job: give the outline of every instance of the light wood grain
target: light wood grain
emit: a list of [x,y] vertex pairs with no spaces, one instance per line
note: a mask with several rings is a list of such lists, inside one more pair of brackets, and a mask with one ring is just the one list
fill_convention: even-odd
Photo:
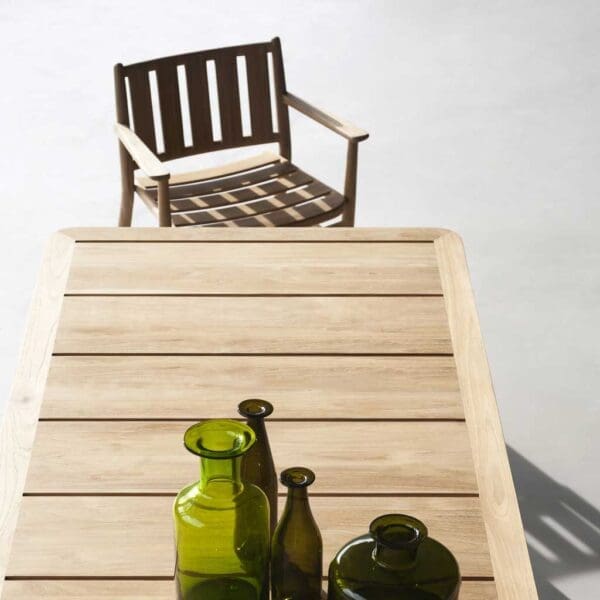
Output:
[[13,534],[17,521],[32,446],[53,344],[73,247],[73,239],[62,234],[57,234],[51,238],[45,254],[37,285],[30,308],[30,314],[19,363],[4,415],[0,435],[0,587],[1,592]]
[[115,130],[121,143],[122,143],[138,166],[153,180],[161,180],[169,177],[170,174],[167,168],[144,143],[131,129],[124,125],[117,123],[115,126]]
[[54,353],[270,353],[342,353],[346,354],[367,353],[383,354],[396,353],[452,353],[443,299],[439,297],[242,297],[121,297],[65,297]]
[[[10,581],[5,584],[5,592],[1,600],[105,600],[109,599],[130,600],[173,600],[175,587],[173,581],[96,581],[92,580],[78,581],[26,581]],[[467,581],[462,584],[460,594],[460,600],[497,600],[494,582],[479,582]]]
[[[263,166],[281,161],[282,159],[279,155],[268,152],[263,153],[240,160],[215,167],[209,167],[192,172],[178,173],[171,174],[169,181],[172,185],[189,183],[224,177]],[[140,176],[135,178],[136,184],[144,188],[156,187],[156,181],[146,177]]]
[[[173,497],[26,497],[14,544],[14,550],[8,570],[9,576],[30,577],[52,575],[56,577],[172,577],[174,570],[174,561],[171,514]],[[324,564],[328,565],[339,548],[352,538],[367,532],[370,521],[378,515],[390,512],[404,512],[419,516],[427,523],[431,536],[445,544],[456,554],[463,576],[484,577],[492,575],[486,548],[485,533],[476,498],[372,498],[348,497],[336,499],[313,497],[311,504],[324,539]],[[82,544],[83,531],[86,543]]]
[[245,397],[261,397],[273,403],[276,419],[363,419],[464,418],[453,357],[312,357],[142,356],[55,356],[52,360],[41,414],[42,418],[182,418],[237,416],[234,408]]
[[220,241],[237,243],[241,242],[258,241],[271,243],[322,242],[338,243],[351,241],[374,242],[432,242],[439,237],[446,234],[448,230],[431,228],[338,228],[321,228],[273,229],[267,228],[230,230],[218,229],[210,229],[158,230],[154,228],[65,228],[64,233],[74,238],[79,242],[101,241],[114,242],[132,241],[160,243],[166,241],[174,241],[180,243],[202,243]]
[[[48,335],[35,342],[47,363],[40,368],[27,359],[19,369],[35,383],[18,398],[34,398],[34,404],[23,403],[26,417],[9,425],[10,437],[3,431],[1,469],[18,483],[36,425],[32,409],[43,390],[49,352],[71,347],[75,356],[53,356],[42,416],[48,419],[156,419],[152,421],[41,421],[26,485],[28,493],[114,494],[95,496],[24,496],[8,574],[18,577],[169,577],[173,574],[170,506],[173,495],[182,484],[197,478],[197,460],[182,449],[180,436],[191,418],[235,416],[235,403],[249,395],[262,395],[276,404],[276,421],[268,425],[279,469],[301,461],[319,471],[313,501],[321,525],[325,524],[326,552],[331,554],[352,536],[365,531],[371,517],[390,511],[404,511],[424,518],[435,536],[455,551],[465,577],[497,577],[499,594],[495,596],[493,582],[467,582],[460,598],[504,600],[536,596],[463,253],[458,237],[442,230],[310,230],[72,230],[58,239],[71,248],[69,237],[77,237],[84,261],[72,271],[75,293],[122,293],[129,276],[136,281],[126,294],[154,294],[149,297],[66,297],[59,330],[60,339],[54,349]],[[182,247],[195,253],[211,245],[215,263],[235,265],[223,242],[228,242],[232,256],[251,255],[254,272],[239,289],[242,297],[211,297],[232,283],[225,278],[220,283],[214,264],[183,271],[165,283],[150,273],[140,286],[143,247],[160,263],[162,246],[170,260]],[[120,597],[137,600],[133,581],[8,581],[2,599],[35,598]],[[353,275],[356,288],[397,290],[399,285],[421,285],[436,267],[431,255],[432,240],[441,277],[435,284],[446,298],[347,297]],[[351,356],[360,354],[397,352],[398,347],[455,349],[464,410],[460,404],[453,356]],[[334,297],[250,297],[256,286],[279,285],[284,296],[304,279],[313,285],[314,294],[340,294]],[[261,276],[259,265],[272,249],[281,272]],[[31,319],[42,332],[57,326],[43,309]],[[413,255],[412,245],[424,260],[412,275],[403,257]],[[1,500],[15,518],[21,489]],[[159,581],[143,597],[159,597],[171,582]],[[345,356],[269,356],[274,353],[338,353]],[[130,356],[141,348],[169,353],[165,356]],[[325,261],[320,263],[311,247],[323,246]],[[2,556],[6,561],[11,537],[3,538]],[[77,356],[103,348],[109,356]],[[141,512],[139,534],[128,527]],[[375,421],[371,419],[438,419],[434,421]],[[59,259],[50,272],[67,274]],[[188,280],[193,280],[200,291],[185,292]],[[420,494],[461,494],[464,496],[413,497]],[[235,354],[268,354],[264,356],[218,356],[214,353]],[[173,356],[191,349],[202,356]],[[480,490],[485,527],[480,512],[480,498],[469,496]],[[112,256],[118,263],[114,274],[110,269]],[[296,435],[312,444],[295,444]],[[335,271],[335,252],[342,258]],[[119,497],[120,492],[143,495]]]
[[[477,491],[465,426],[464,422],[272,422],[268,429],[278,471],[299,463],[314,469],[318,475],[312,489],[316,493],[473,493]],[[183,449],[182,437],[190,422],[118,422],[60,422],[40,422],[26,485],[27,493],[172,493],[198,478],[198,460]]]
[[120,244],[89,243],[77,245],[66,292],[73,294],[119,294],[126,293],[149,294],[321,294],[440,294],[441,286],[433,244],[391,244],[373,243],[367,248],[361,243],[334,244],[326,243],[307,243],[266,245],[262,243],[234,244],[126,243]]
[[467,266],[461,239],[455,234],[449,234],[435,241],[437,251],[464,406],[475,464],[492,559],[500,600],[537,600],[537,595],[501,427],[492,383],[480,329]]
[[352,124],[313,106],[306,101],[287,91],[283,96],[284,103],[345,138],[357,142],[367,139],[369,135],[366,131]]

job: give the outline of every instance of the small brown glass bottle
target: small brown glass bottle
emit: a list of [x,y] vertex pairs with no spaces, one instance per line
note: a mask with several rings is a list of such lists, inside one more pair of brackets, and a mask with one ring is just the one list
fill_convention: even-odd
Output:
[[273,413],[273,404],[261,399],[246,399],[238,405],[238,412],[247,419],[248,426],[254,431],[257,441],[244,457],[242,464],[242,480],[254,484],[264,491],[269,501],[270,513],[270,526],[271,536],[273,535],[277,522],[278,511],[277,506],[277,494],[278,488],[277,475],[265,426],[264,419]]
[[322,541],[320,533],[310,508],[307,488],[315,481],[315,474],[310,470],[299,466],[282,471],[281,481],[288,489],[287,500],[283,514],[273,537],[271,549],[271,591],[273,600],[317,600],[321,599],[322,581]]

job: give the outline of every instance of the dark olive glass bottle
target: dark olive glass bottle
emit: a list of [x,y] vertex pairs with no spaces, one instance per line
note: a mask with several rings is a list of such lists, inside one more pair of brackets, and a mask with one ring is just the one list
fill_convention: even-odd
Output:
[[281,481],[288,489],[287,499],[283,514],[273,537],[271,551],[271,584],[272,600],[317,600],[321,599],[322,581],[322,541],[319,529],[310,508],[307,488],[315,481],[315,474],[310,470],[299,466],[282,471]]
[[278,510],[277,497],[278,487],[277,476],[266,429],[264,419],[272,414],[273,410],[272,404],[262,399],[246,399],[238,405],[238,412],[247,419],[247,424],[255,433],[256,441],[254,445],[245,455],[242,462],[242,479],[259,487],[266,495],[269,501],[270,509],[270,530],[273,535],[277,522]]
[[428,536],[427,528],[421,521],[407,515],[391,514],[376,518],[370,525],[370,533],[350,541],[338,553],[330,565],[329,574],[328,600],[457,600],[459,591],[460,577],[458,565],[452,554],[441,544]]

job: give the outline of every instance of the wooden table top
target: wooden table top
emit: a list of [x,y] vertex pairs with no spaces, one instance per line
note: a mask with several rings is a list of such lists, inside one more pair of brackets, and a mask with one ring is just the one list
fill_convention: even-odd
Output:
[[174,563],[171,508],[175,493],[197,477],[198,463],[182,448],[182,434],[191,421],[217,417],[236,417],[237,402],[247,397],[264,397],[276,406],[268,427],[278,470],[300,463],[317,471],[311,503],[323,534],[326,566],[343,543],[367,531],[370,520],[381,513],[406,512],[424,520],[432,534],[456,555],[463,577],[462,600],[527,600],[537,598],[461,241],[455,233],[432,229],[311,229],[80,229],[61,232],[52,237],[41,270],[20,363],[0,435],[0,582],[3,600],[172,599]]

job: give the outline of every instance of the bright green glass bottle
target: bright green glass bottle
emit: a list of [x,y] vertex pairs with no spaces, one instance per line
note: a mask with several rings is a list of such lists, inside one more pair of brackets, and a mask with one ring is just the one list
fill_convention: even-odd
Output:
[[328,600],[458,600],[460,577],[458,565],[452,554],[443,545],[429,537],[426,526],[417,519],[403,514],[388,514],[375,519],[371,524],[369,533],[351,541],[340,550],[330,565],[329,574]]
[[294,467],[281,472],[281,482],[289,489],[285,508],[272,540],[271,577],[272,600],[320,600],[322,592],[322,541],[319,529],[311,511],[307,489],[315,481],[315,475],[311,470],[301,467]]
[[180,600],[267,600],[270,544],[268,500],[262,490],[251,484],[243,483],[241,476],[241,458],[255,442],[254,432],[244,423],[226,420],[213,420],[196,424],[189,428],[183,437],[186,449],[200,457],[200,480],[183,489],[174,502],[174,513],[176,548],[176,577],[177,595]]

